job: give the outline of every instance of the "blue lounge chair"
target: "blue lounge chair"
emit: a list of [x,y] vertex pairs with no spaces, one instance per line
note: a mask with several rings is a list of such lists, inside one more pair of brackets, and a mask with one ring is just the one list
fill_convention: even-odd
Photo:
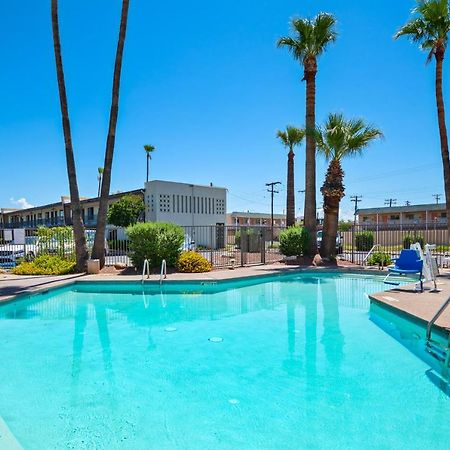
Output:
[[418,254],[416,250],[412,249],[405,249],[401,251],[399,258],[395,259],[395,263],[394,267],[388,268],[388,274],[384,280],[385,284],[399,285],[400,283],[388,281],[388,279],[391,274],[408,275],[412,275],[416,274],[419,276],[419,280],[422,293],[423,291],[423,284],[422,275],[423,265],[423,261]]

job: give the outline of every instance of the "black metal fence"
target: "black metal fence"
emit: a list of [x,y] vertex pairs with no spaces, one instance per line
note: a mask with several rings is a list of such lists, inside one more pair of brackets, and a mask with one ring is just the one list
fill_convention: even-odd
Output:
[[342,253],[338,256],[342,259],[361,265],[376,265],[379,256],[373,257],[373,255],[387,255],[391,259],[397,257],[403,248],[409,248],[412,243],[419,242],[423,249],[426,244],[436,245],[432,251],[440,267],[448,267],[450,260],[450,251],[449,238],[446,227],[438,226],[435,222],[430,223],[414,224],[396,224],[370,225],[362,224],[353,226],[350,231],[342,232]]
[[[272,228],[264,226],[238,226],[215,225],[211,226],[191,226],[183,227],[184,233],[183,250],[193,250],[201,254],[212,263],[214,268],[222,268],[271,263],[281,260],[282,256],[279,251],[279,235],[283,228],[279,227]],[[0,237],[0,267],[9,268],[15,267],[18,263],[24,259],[30,260],[41,254],[57,254],[66,258],[74,257],[75,251],[75,245],[72,237],[66,233],[54,234],[51,238],[43,239],[37,235],[37,229],[28,229],[24,230],[1,230]],[[105,246],[105,262],[107,266],[132,266],[129,244],[124,230],[115,228],[108,230]],[[96,230],[86,230],[86,237],[89,253],[92,249]]]

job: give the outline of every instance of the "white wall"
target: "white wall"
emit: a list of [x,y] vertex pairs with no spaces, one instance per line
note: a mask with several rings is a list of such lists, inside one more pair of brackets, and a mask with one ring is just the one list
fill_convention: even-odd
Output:
[[[145,195],[146,221],[165,222],[173,223],[187,227],[209,226],[226,223],[226,189],[212,186],[205,186],[155,180],[145,183]],[[223,237],[216,241],[216,233],[208,229],[201,230],[197,228],[195,231],[196,237],[191,239],[199,246],[216,247]],[[191,231],[188,231],[190,237]]]
[[180,183],[161,181],[149,181],[145,186],[146,221],[170,222],[185,226],[215,225],[218,223],[226,223],[226,189],[217,187],[203,186]]

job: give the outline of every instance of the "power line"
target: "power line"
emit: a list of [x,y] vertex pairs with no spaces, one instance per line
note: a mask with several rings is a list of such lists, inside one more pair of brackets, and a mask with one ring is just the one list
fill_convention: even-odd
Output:
[[432,196],[435,198],[436,202],[436,204],[438,204],[441,197],[441,194],[433,194]]
[[271,194],[271,246],[273,246],[273,227],[274,223],[273,214],[274,198],[274,194],[280,192],[275,190],[275,186],[280,184],[282,183],[278,181],[276,182],[270,182],[265,184],[269,189],[266,190]]
[[385,205],[391,207],[397,203],[397,199],[391,198],[387,199],[385,199]]

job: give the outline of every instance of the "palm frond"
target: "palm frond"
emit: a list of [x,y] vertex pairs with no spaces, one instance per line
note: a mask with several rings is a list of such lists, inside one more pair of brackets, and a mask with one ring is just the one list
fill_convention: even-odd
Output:
[[293,148],[301,143],[305,137],[305,129],[289,125],[287,126],[285,131],[278,130],[276,136],[281,141],[284,146],[290,150],[293,150]]
[[328,44],[333,42],[337,39],[337,34],[334,28],[336,23],[336,19],[333,15],[326,13],[319,13],[314,19],[302,18],[296,18],[292,19],[291,24],[294,36],[292,37],[282,37],[277,42],[277,47],[287,47],[289,51],[293,54],[294,58],[303,62],[307,57],[316,57],[324,52]]
[[427,58],[427,62],[430,61],[438,48],[446,49],[448,41],[448,35],[450,31],[450,13],[448,0],[419,0],[411,13],[415,16],[398,30],[394,36],[395,40],[402,36],[408,37],[411,42],[419,44],[420,49],[428,52]]

